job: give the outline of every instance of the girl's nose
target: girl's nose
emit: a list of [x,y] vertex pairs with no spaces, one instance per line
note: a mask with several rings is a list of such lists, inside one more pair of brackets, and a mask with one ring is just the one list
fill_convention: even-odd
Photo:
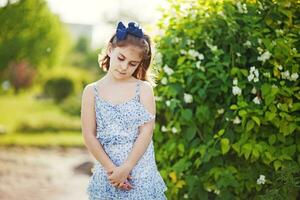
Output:
[[124,61],[121,65],[122,70],[127,70],[127,65]]

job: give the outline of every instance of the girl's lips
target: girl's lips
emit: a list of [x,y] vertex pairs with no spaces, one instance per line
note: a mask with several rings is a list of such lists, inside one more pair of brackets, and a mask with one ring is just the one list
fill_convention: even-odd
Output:
[[120,74],[125,75],[127,73],[122,73],[118,71]]

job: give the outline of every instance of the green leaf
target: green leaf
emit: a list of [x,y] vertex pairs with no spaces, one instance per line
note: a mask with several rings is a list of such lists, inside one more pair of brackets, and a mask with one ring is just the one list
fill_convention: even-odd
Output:
[[182,116],[184,120],[188,121],[192,119],[193,114],[191,109],[183,109],[182,112]]
[[219,130],[217,134],[219,135],[217,136],[222,136],[224,134],[225,130],[226,129],[222,129],[220,130]]
[[276,141],[276,136],[274,135],[270,135],[272,136],[269,136],[268,140],[270,145],[273,145]]
[[276,115],[276,113],[267,111],[266,110],[265,117],[268,121],[272,121]]
[[253,130],[254,124],[253,120],[249,120],[247,123],[246,128],[246,132],[249,132],[252,128]]
[[245,117],[247,114],[248,113],[244,110],[240,110],[238,113],[241,117]]
[[230,109],[233,110],[237,110],[238,108],[238,106],[234,104],[230,106]]
[[227,153],[229,151],[230,147],[229,142],[230,144],[229,139],[225,138],[222,138],[220,142],[221,144],[221,150],[223,155]]
[[181,142],[178,146],[179,151],[182,153],[184,153],[185,149],[183,144]]
[[262,97],[264,98],[268,95],[270,94],[271,90],[271,85],[266,83],[264,83],[261,88],[262,92]]
[[274,167],[276,171],[282,166],[282,164],[280,160],[277,160],[273,162]]
[[194,126],[190,126],[187,130],[185,136],[186,140],[189,142],[195,137],[196,133],[196,127]]
[[250,117],[256,122],[259,127],[260,125],[260,119],[258,117],[254,116]]
[[251,153],[252,149],[252,145],[249,143],[244,144],[242,147],[242,151],[241,149],[242,154],[244,154],[246,160],[248,160],[249,157]]
[[260,155],[258,149],[254,148],[252,151],[251,158],[251,162],[256,161],[259,157]]

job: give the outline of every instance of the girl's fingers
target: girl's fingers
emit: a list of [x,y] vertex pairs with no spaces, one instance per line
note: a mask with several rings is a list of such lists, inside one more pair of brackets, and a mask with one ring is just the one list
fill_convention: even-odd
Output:
[[114,187],[118,186],[118,183],[114,183],[112,184]]
[[132,176],[130,175],[128,175],[128,179],[132,179]]
[[124,187],[124,183],[119,183],[118,186],[118,188],[123,188]]

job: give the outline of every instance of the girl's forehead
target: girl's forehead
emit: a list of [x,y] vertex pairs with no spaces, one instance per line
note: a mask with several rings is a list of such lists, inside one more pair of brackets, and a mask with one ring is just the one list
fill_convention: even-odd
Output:
[[118,54],[120,54],[125,57],[129,60],[136,61],[141,61],[142,57],[142,50],[138,47],[131,45],[126,45],[128,46],[116,47],[115,50]]

